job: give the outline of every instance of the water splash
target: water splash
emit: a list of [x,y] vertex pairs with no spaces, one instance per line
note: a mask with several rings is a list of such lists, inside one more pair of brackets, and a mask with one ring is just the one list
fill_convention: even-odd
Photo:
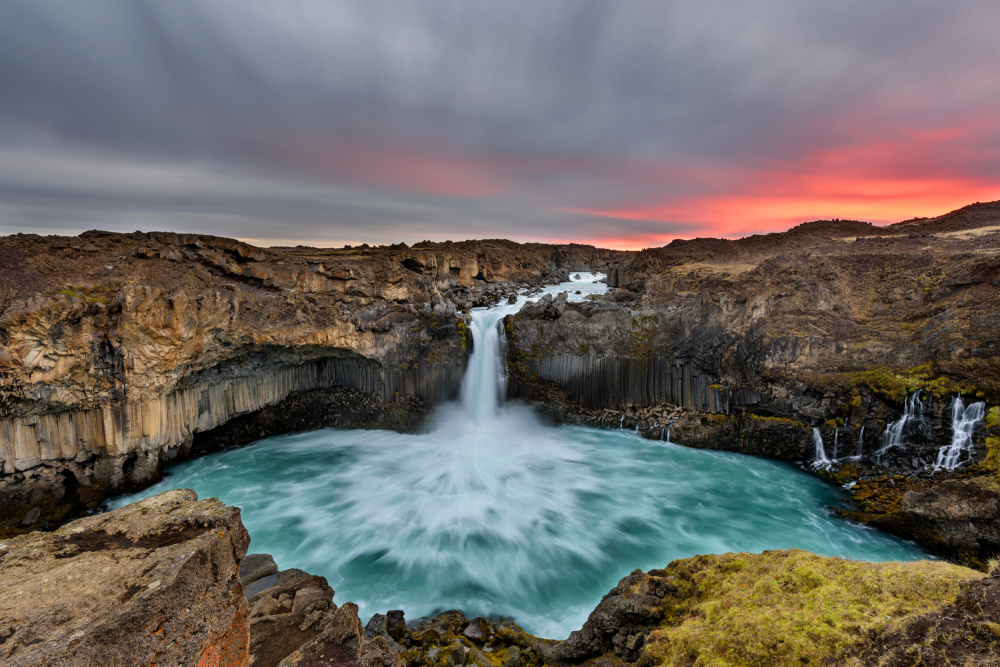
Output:
[[934,468],[951,470],[958,466],[963,454],[972,450],[972,435],[976,424],[984,418],[986,402],[977,402],[965,407],[960,396],[955,396],[952,407],[952,422],[953,436],[950,445],[940,448],[936,463]]

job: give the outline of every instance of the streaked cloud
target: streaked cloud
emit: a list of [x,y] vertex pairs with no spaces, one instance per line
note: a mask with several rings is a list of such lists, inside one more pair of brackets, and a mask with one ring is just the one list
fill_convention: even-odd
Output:
[[327,244],[505,236],[522,240],[598,242],[623,247],[661,244],[675,237],[769,231],[817,217],[863,218],[883,222],[946,211],[974,200],[1000,199],[1000,44],[994,35],[1000,8],[995,2],[763,0],[759,2],[630,0],[471,1],[467,0],[248,3],[237,0],[50,1],[6,4],[0,38],[0,232],[76,233],[88,228],[202,231],[266,242]]

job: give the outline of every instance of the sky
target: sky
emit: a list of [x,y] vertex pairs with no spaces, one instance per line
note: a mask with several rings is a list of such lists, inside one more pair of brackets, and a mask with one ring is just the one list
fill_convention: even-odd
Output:
[[76,234],[87,229],[200,232],[235,237],[263,245],[387,243],[503,237],[521,241],[576,242],[621,248],[649,247],[698,236],[736,237],[784,229],[808,219],[849,218],[883,223],[941,214],[975,201],[1000,200],[1000,3],[995,0],[440,0],[0,0],[0,233]]

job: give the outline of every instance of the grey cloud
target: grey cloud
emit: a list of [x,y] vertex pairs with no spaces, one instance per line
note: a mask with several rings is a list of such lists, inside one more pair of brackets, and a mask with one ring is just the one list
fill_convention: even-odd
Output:
[[[243,0],[47,0],[5,4],[0,33],[0,148],[28,155],[67,155],[72,163],[118,164],[122,183],[89,187],[86,170],[46,174],[8,165],[0,175],[4,230],[47,219],[70,230],[73,207],[120,216],[123,207],[165,226],[202,213],[217,233],[257,237],[268,224],[288,227],[284,237],[338,238],[358,224],[389,230],[415,227],[458,236],[537,234],[541,225],[551,237],[593,234],[599,221],[552,210],[603,206],[687,192],[700,186],[681,177],[631,177],[629,163],[753,166],[884,129],[906,118],[922,119],[1000,103],[997,88],[983,90],[1000,53],[993,31],[1000,19],[996,2],[766,0],[761,2],[633,0],[476,0],[390,0],[250,2]],[[498,162],[497,180],[512,191],[490,198],[423,197],[352,180],[301,158],[301,149],[335,152],[344,143],[381,148],[400,146]],[[144,168],[198,172],[198,185],[134,186],[128,174]],[[257,185],[245,192],[212,181],[213,173],[252,174]],[[862,119],[869,110],[879,123],[872,127],[823,122],[842,113]],[[637,222],[626,229],[649,234]],[[682,227],[659,225],[669,235]],[[925,90],[918,105],[907,100]],[[893,95],[908,101],[893,107]]]
[[28,156],[0,151],[0,234],[27,231],[43,234],[76,233],[82,229],[96,228],[127,232],[137,229],[168,229],[177,231],[222,233],[235,225],[241,237],[277,242],[338,242],[411,243],[428,238],[497,237],[498,230],[525,240],[562,240],[581,234],[584,238],[649,237],[693,232],[689,225],[627,220],[614,221],[584,214],[540,209],[513,198],[451,200],[438,197],[398,196],[389,199],[377,192],[284,181],[245,173],[113,160],[100,162],[90,158]]

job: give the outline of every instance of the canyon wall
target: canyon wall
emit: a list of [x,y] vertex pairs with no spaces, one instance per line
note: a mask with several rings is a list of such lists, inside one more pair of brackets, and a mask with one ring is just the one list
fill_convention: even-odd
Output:
[[569,267],[602,268],[619,254],[582,246],[521,245],[497,241],[329,249],[293,248],[260,249],[234,240],[196,235],[88,232],[77,238],[14,235],[0,241],[0,529],[16,532],[97,504],[107,495],[155,482],[165,462],[278,433],[327,426],[414,428],[430,406],[456,397],[471,346],[459,308],[502,299],[517,286],[561,279]]
[[[548,297],[505,319],[509,397],[537,403],[553,420],[634,429],[651,439],[667,437],[678,444],[727,450],[812,464],[817,453],[814,429],[818,429],[827,457],[842,459],[818,472],[841,483],[884,484],[893,489],[904,478],[921,480],[911,494],[875,494],[893,500],[882,507],[871,501],[853,516],[916,539],[942,553],[982,566],[1000,550],[1000,536],[988,526],[999,523],[1000,416],[978,421],[959,470],[935,469],[940,449],[952,443],[952,401],[985,402],[987,409],[1000,405],[1000,232],[1000,204],[981,204],[935,219],[909,221],[885,227],[850,221],[809,222],[786,232],[737,240],[697,239],[643,251],[610,272],[610,292],[581,305]],[[886,429],[901,418],[906,400],[919,391],[919,415],[906,424],[899,443],[887,449]],[[939,497],[934,489],[946,478],[954,485]],[[956,513],[961,497],[975,505]],[[925,518],[949,514],[954,520]],[[947,509],[933,504],[943,497]]]

